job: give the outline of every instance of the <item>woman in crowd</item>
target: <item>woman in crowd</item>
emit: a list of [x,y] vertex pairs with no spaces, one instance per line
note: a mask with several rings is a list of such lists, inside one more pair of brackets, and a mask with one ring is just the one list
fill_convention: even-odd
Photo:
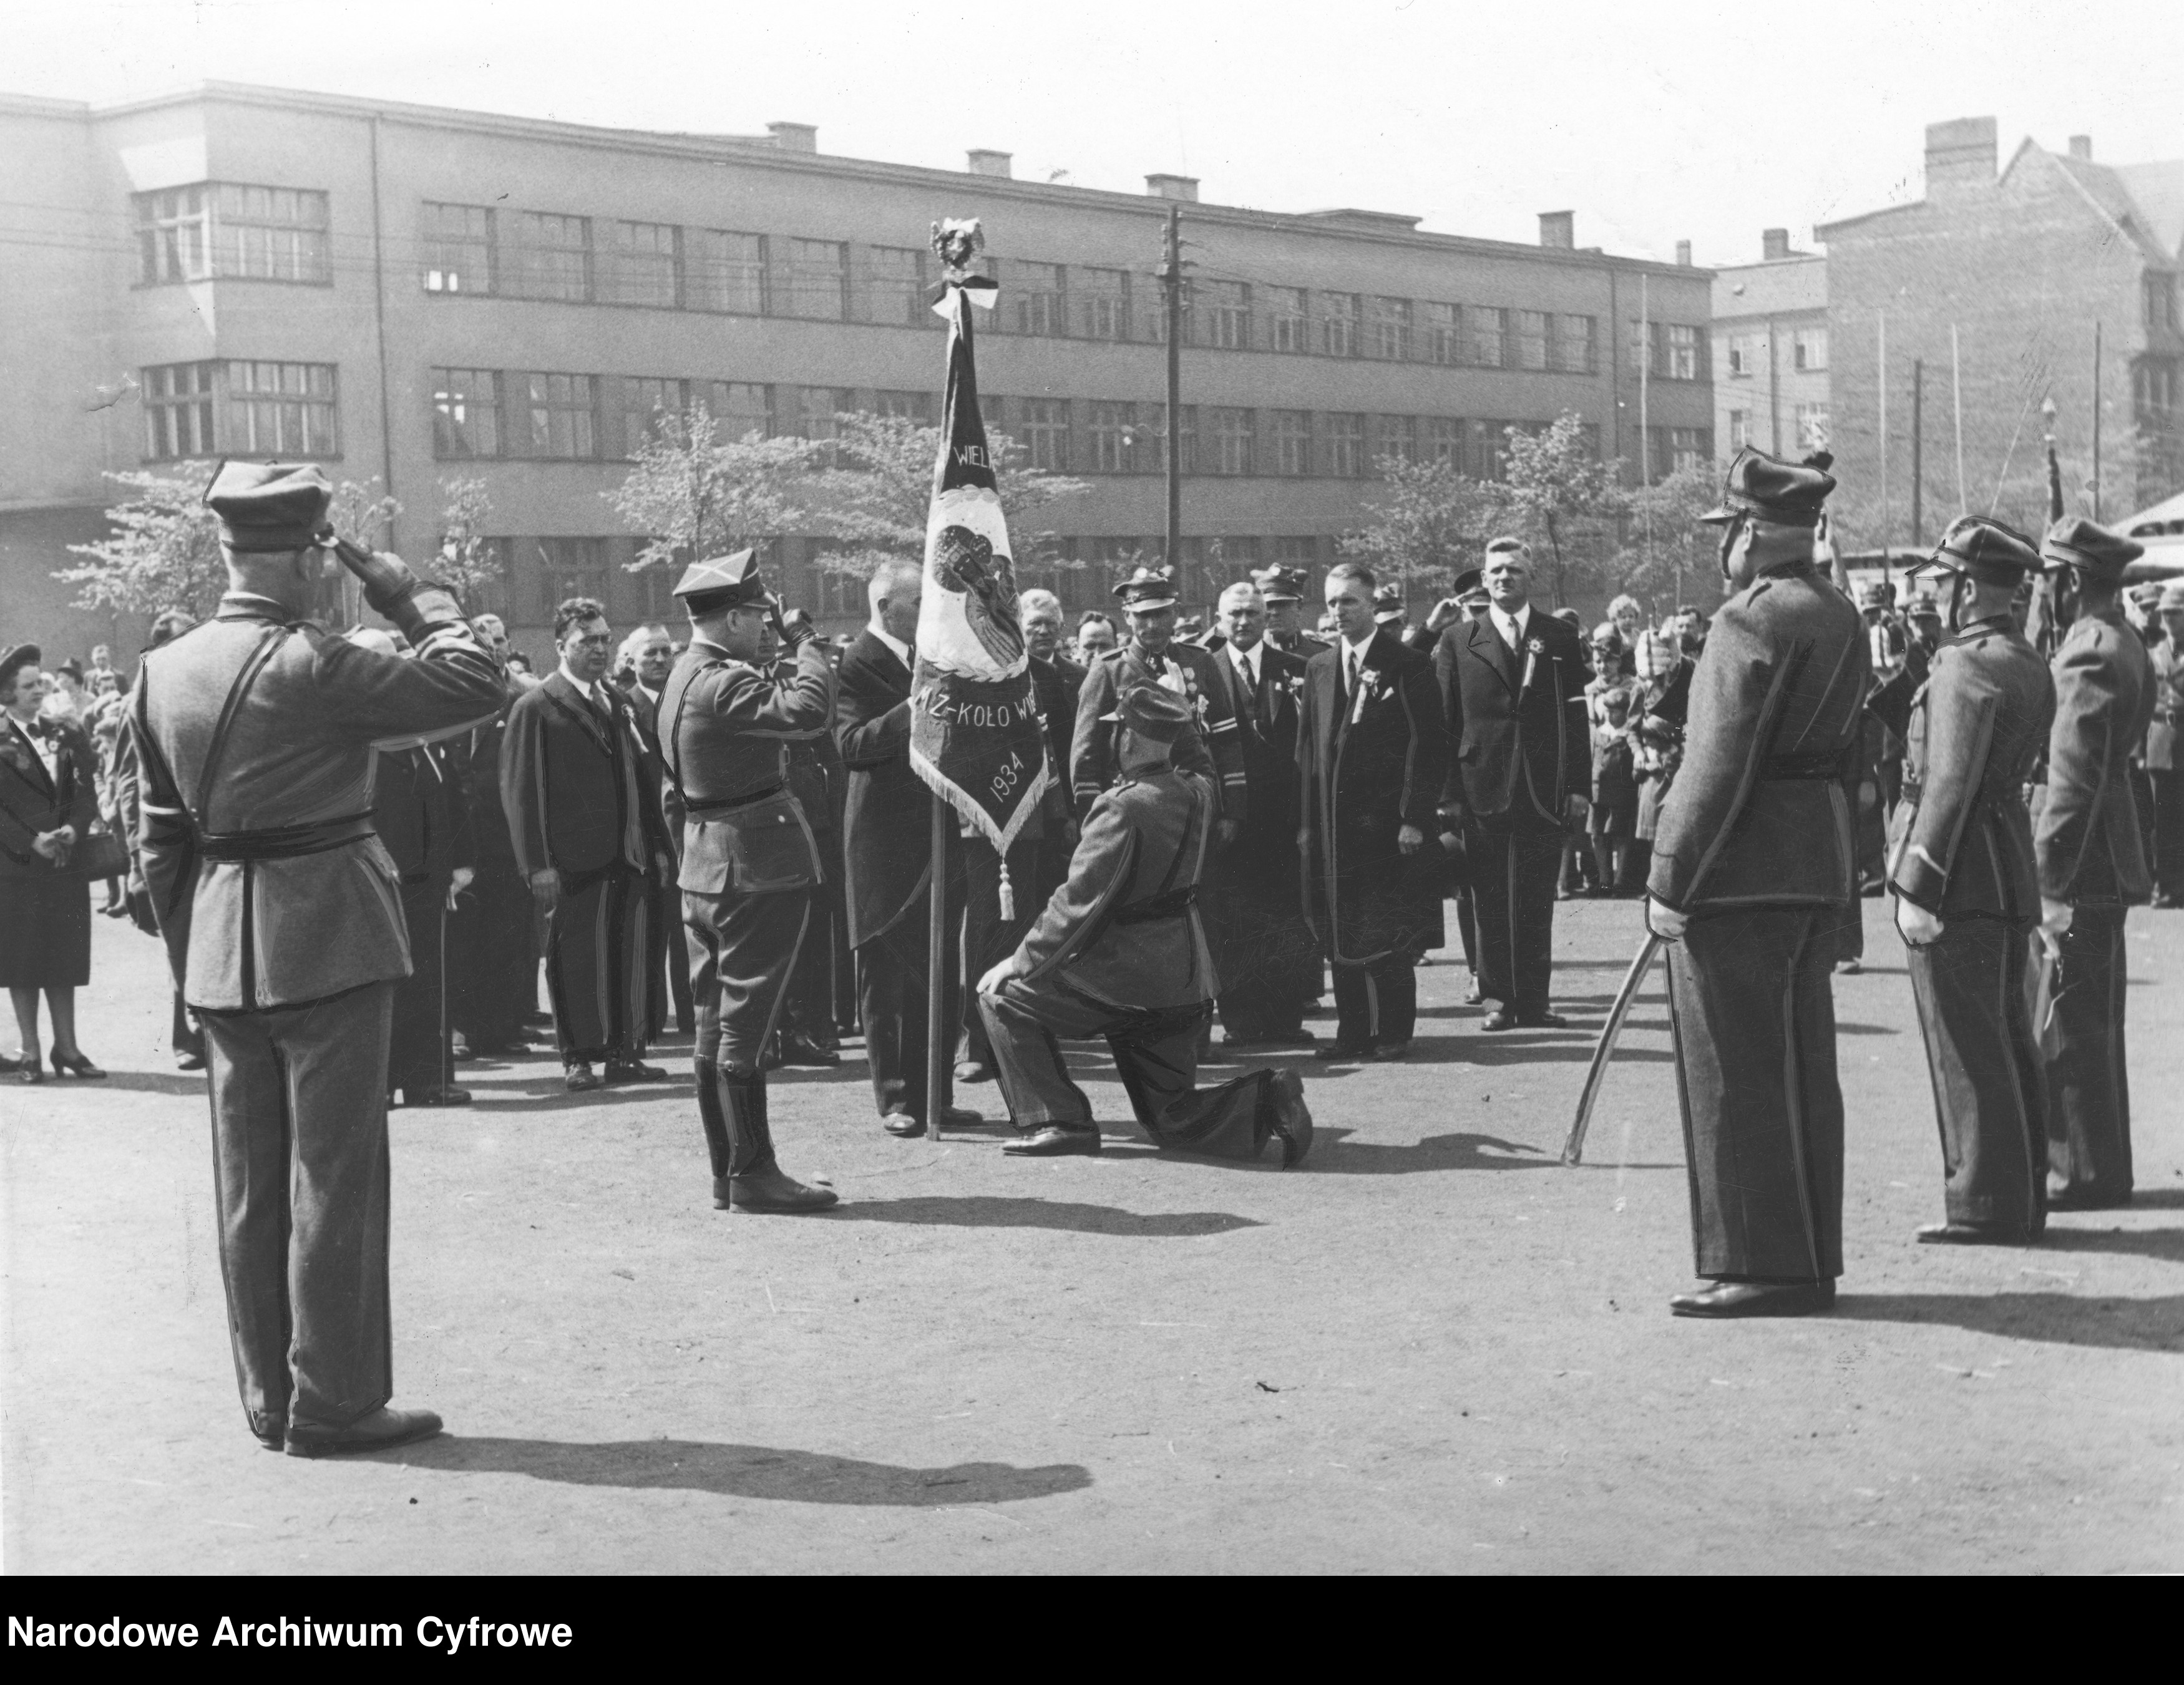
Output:
[[74,857],[97,812],[97,762],[89,741],[72,720],[41,714],[47,687],[37,647],[24,644],[0,654],[0,984],[8,988],[21,1037],[16,1058],[0,1061],[24,1083],[45,1080],[38,1037],[38,1000],[42,991],[53,1023],[52,1067],[59,1074],[80,1079],[105,1075],[82,1054],[75,1038],[75,990],[88,982],[91,925],[88,882]]

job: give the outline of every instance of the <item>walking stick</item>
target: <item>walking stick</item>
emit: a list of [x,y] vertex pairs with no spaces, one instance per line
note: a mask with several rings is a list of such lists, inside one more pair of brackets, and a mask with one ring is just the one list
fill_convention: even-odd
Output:
[[1634,959],[1609,1012],[1593,1054],[1570,1129],[1561,1156],[1563,1164],[1575,1166],[1580,1160],[1590,1121],[1615,1042],[1639,987],[1666,939],[1651,931]]

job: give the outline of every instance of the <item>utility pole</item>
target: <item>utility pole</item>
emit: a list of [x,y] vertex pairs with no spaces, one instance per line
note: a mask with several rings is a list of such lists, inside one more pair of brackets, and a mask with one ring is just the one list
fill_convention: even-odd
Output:
[[2101,519],[2102,375],[2103,325],[2098,320],[2095,325],[2093,363],[2092,444],[2092,518],[2097,524]]
[[1912,434],[1911,542],[1913,549],[1923,548],[1923,359],[1914,359]]
[[1183,324],[1182,303],[1183,280],[1180,254],[1179,208],[1172,204],[1167,214],[1165,259],[1157,272],[1165,296],[1166,328],[1166,498],[1165,560],[1177,571],[1177,586],[1182,587],[1181,567],[1180,348]]

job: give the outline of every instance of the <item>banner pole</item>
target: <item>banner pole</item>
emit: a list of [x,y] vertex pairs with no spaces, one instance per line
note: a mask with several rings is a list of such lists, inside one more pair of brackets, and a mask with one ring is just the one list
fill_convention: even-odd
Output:
[[928,951],[927,1000],[927,1075],[925,1104],[928,1135],[935,1142],[939,1138],[945,1113],[950,1071],[948,1057],[950,1037],[946,1011],[945,968],[948,847],[951,807],[935,792],[931,798],[928,925]]

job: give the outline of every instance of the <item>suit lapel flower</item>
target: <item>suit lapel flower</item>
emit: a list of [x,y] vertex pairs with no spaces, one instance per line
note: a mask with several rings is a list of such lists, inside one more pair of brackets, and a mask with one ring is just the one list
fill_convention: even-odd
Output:
[[1527,692],[1533,680],[1538,659],[1545,652],[1544,641],[1535,636],[1528,638],[1524,645],[1525,660],[1519,687],[1519,699]]
[[1357,692],[1351,723],[1355,726],[1361,720],[1367,699],[1377,697],[1382,676],[1376,668],[1367,665],[1358,670]]

